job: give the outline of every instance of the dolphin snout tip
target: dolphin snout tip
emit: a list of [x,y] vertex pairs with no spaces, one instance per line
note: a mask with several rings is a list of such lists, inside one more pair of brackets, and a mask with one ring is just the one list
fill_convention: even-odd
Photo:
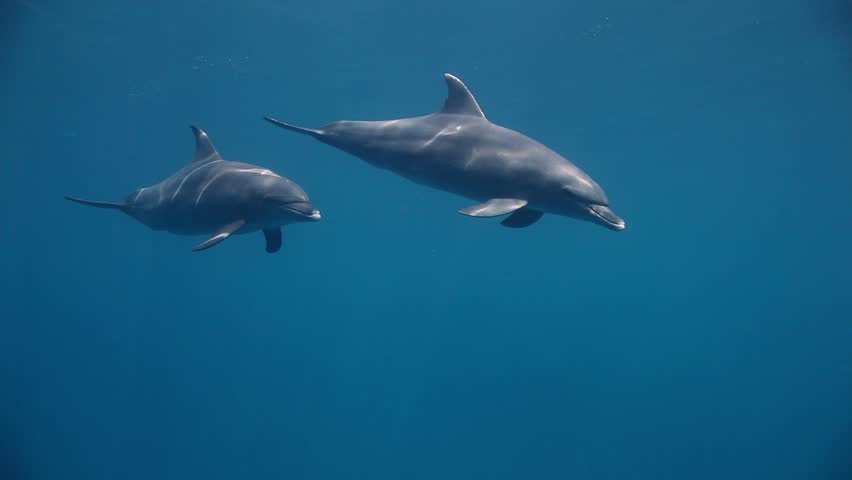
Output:
[[320,210],[314,209],[310,215],[308,215],[308,218],[314,221],[318,221],[322,218]]
[[608,207],[601,205],[593,205],[588,206],[588,211],[592,214],[594,219],[599,223],[608,228],[615,231],[623,231],[626,227],[626,222]]
[[606,221],[602,222],[605,227],[613,231],[619,232],[626,229],[626,223],[622,220],[615,222]]

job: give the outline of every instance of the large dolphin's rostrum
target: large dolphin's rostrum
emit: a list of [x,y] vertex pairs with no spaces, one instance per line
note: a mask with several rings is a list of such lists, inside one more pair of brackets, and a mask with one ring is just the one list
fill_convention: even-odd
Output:
[[552,150],[520,133],[497,125],[486,119],[476,100],[461,80],[450,74],[445,74],[449,94],[441,110],[425,116],[384,121],[337,121],[317,129],[303,128],[265,117],[270,122],[280,127],[312,136],[320,141],[348,152],[375,166],[392,171],[416,182],[461,195],[481,203],[460,209],[461,214],[478,217],[490,217],[511,214],[501,223],[508,227],[526,227],[538,221],[545,212],[592,221],[613,230],[624,230],[625,222],[610,209],[607,196],[599,185],[575,165]]
[[312,205],[303,189],[292,181],[265,168],[250,164],[223,160],[204,131],[197,127],[191,126],[196,142],[196,150],[194,160],[178,172],[155,185],[135,190],[121,203],[95,201],[65,196],[69,200],[86,205],[120,210],[155,230],[163,230],[182,235],[212,235],[192,250],[197,251],[212,247],[233,234],[249,233],[262,230],[265,236],[267,252],[273,253],[280,249],[282,241],[281,226],[293,223],[320,220],[320,212]]

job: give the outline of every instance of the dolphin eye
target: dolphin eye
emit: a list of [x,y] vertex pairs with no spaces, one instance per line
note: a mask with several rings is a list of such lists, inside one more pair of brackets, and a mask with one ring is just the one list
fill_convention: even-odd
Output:
[[589,204],[596,204],[604,206],[608,205],[608,199],[602,189],[596,184],[592,182],[584,180],[562,186],[562,190],[571,195],[581,202]]

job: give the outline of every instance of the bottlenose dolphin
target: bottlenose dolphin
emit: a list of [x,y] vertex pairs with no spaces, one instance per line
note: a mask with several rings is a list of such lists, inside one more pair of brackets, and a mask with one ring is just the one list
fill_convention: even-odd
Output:
[[450,74],[444,74],[449,92],[442,109],[430,115],[384,121],[337,121],[316,129],[299,127],[268,117],[263,117],[273,124],[283,128],[312,136],[322,142],[343,150],[377,167],[392,171],[415,182],[482,202],[459,210],[463,214],[476,217],[491,217],[512,214],[501,222],[504,226],[516,228],[526,227],[538,221],[545,212],[592,221],[613,230],[624,230],[625,222],[610,209],[607,196],[601,187],[578,167],[552,150],[520,133],[495,124],[486,119],[476,100],[461,80]]
[[273,253],[280,249],[282,241],[281,226],[293,223],[320,220],[320,212],[313,206],[304,190],[294,182],[268,169],[250,164],[223,160],[205,132],[195,126],[191,126],[196,142],[195,158],[177,173],[155,185],[138,189],[130,194],[123,203],[95,201],[66,196],[68,200],[95,207],[117,209],[131,216],[154,230],[162,230],[181,235],[213,235],[192,249],[198,251],[212,247],[232,235],[263,231],[266,242],[266,252]]

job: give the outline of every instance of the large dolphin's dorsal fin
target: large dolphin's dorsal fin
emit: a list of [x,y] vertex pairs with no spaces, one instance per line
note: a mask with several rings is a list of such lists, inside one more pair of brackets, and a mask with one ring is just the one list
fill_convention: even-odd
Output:
[[196,149],[194,158],[192,163],[205,163],[222,159],[212,142],[206,133],[198,127],[192,124],[190,127],[195,137],[196,143]]
[[476,100],[469,90],[460,79],[447,72],[444,76],[446,80],[448,89],[448,94],[443,107],[439,113],[449,114],[470,115],[485,118],[483,113]]

